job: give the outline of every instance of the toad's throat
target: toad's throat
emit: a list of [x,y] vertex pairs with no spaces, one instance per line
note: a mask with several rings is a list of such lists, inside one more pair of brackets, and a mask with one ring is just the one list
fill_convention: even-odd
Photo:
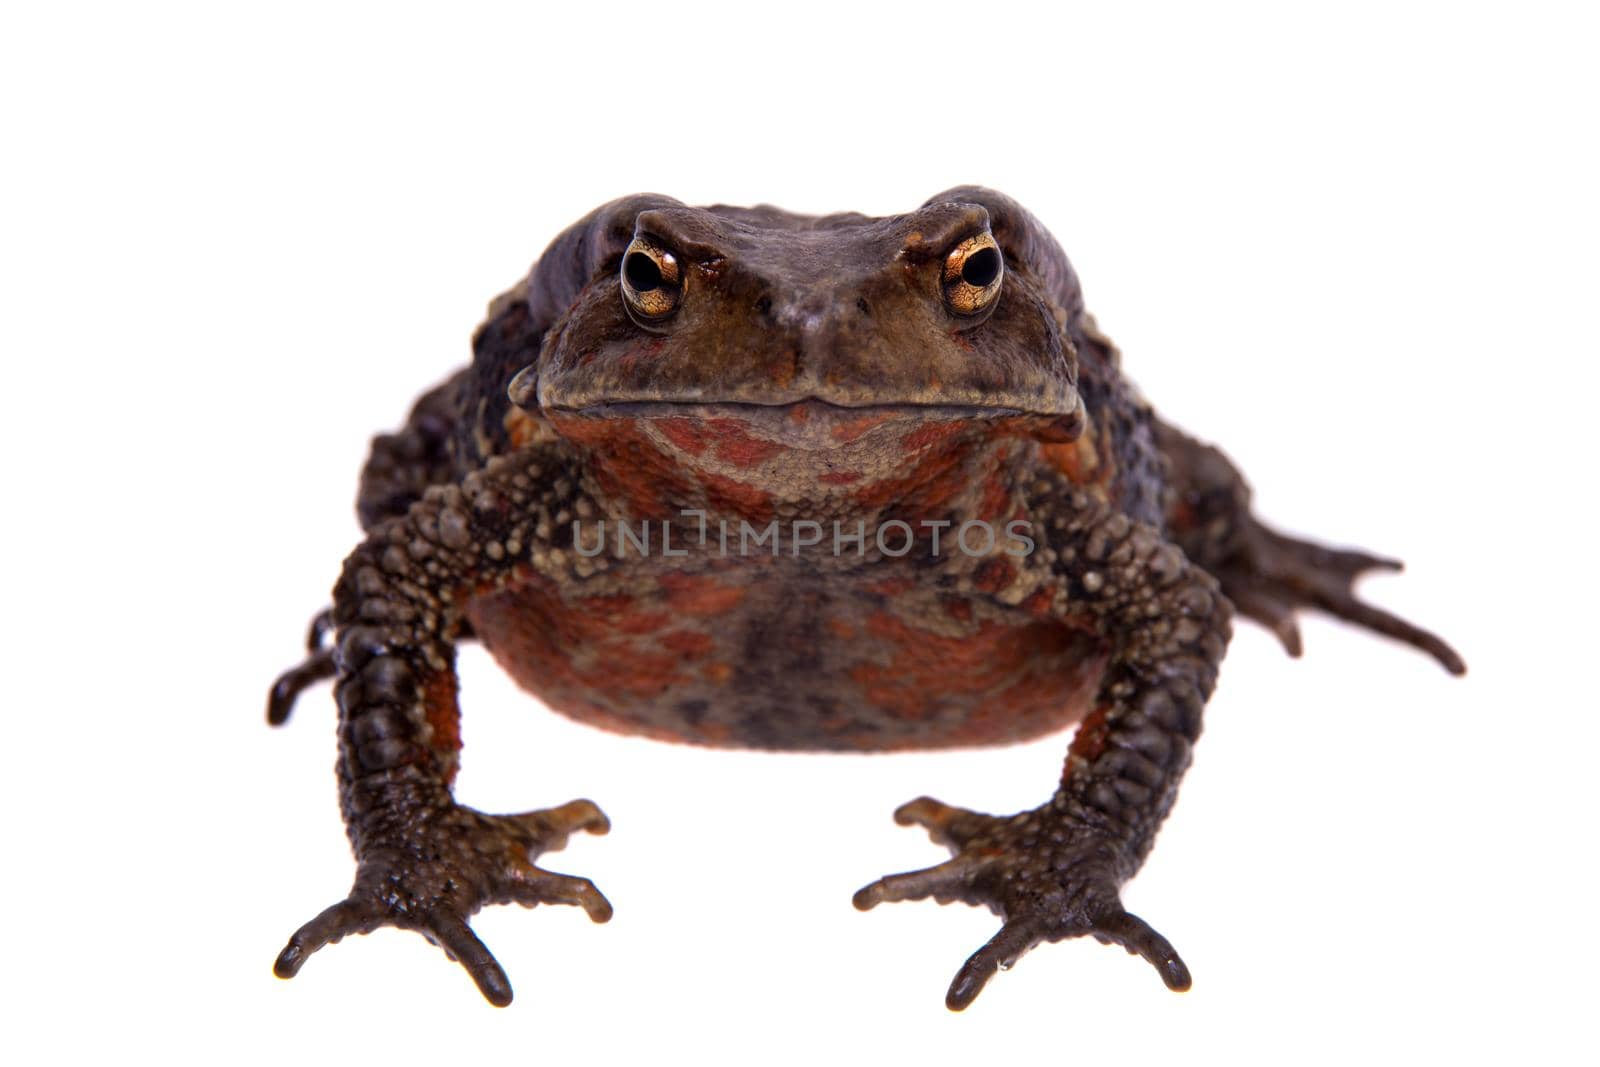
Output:
[[866,520],[891,512],[903,516],[977,515],[1003,522],[1013,511],[1012,479],[1034,451],[1039,429],[1033,418],[1010,410],[894,405],[852,408],[809,402],[789,405],[651,404],[608,407],[603,413],[546,413],[554,430],[583,452],[598,501],[611,517],[664,519],[688,508],[763,523],[779,516],[824,522],[837,518]]

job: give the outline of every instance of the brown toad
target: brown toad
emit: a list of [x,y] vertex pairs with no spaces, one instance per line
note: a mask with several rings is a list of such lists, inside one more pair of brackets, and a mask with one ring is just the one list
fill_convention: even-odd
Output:
[[588,800],[518,815],[484,815],[451,799],[459,745],[454,646],[474,637],[527,689],[561,712],[615,730],[732,748],[882,750],[1006,743],[1077,725],[1059,786],[1039,808],[1000,818],[918,798],[895,813],[950,848],[954,858],[928,870],[884,877],[856,893],[856,906],[927,897],[985,905],[1004,918],[1000,931],[959,969],[946,1003],[964,1008],[993,973],[1038,943],[1088,934],[1142,955],[1178,990],[1190,975],[1170,943],[1119,904],[1119,886],[1140,867],[1188,764],[1236,610],[1267,625],[1297,655],[1296,608],[1315,607],[1424,649],[1457,674],[1464,664],[1441,640],[1354,598],[1352,580],[1389,561],[1283,538],[1251,518],[1247,485],[1223,455],[1161,422],[1121,375],[1118,354],[1085,311],[1076,276],[1054,239],[1012,199],[964,186],[899,217],[801,216],[766,207],[695,209],[656,195],[605,204],[556,239],[523,282],[493,302],[468,366],[420,399],[403,431],[375,439],[358,497],[366,538],[345,563],[331,609],[314,624],[309,658],[274,686],[268,718],[281,724],[307,684],[338,676],[341,805],[359,868],[351,894],[297,931],[275,964],[285,978],[328,941],[388,924],[421,931],[462,963],[494,1004],[512,1000],[508,978],[466,922],[485,903],[577,903],[602,922],[612,909],[593,884],[532,865],[575,830],[606,831],[606,817]]

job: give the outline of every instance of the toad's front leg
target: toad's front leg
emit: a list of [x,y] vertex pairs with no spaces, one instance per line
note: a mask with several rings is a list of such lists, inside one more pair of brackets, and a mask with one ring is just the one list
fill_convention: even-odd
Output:
[[1189,987],[1189,972],[1169,942],[1121,905],[1118,889],[1139,867],[1172,803],[1200,730],[1202,709],[1213,687],[1230,633],[1231,608],[1214,581],[1154,531],[1111,511],[1055,477],[1037,486],[1029,505],[1060,612],[1075,618],[1092,617],[1113,651],[1092,712],[1072,742],[1061,783],[1050,801],[1007,818],[975,813],[922,797],[895,812],[900,823],[922,825],[955,856],[935,868],[883,878],[857,892],[854,904],[865,911],[881,902],[930,898],[987,906],[1003,917],[1004,925],[959,971],[947,994],[947,1006],[958,1011],[970,1004],[997,969],[1005,968],[1038,943],[1088,935],[1144,956],[1175,991]]
[[468,918],[485,904],[580,904],[596,922],[610,918],[611,906],[589,880],[544,871],[532,864],[539,853],[559,849],[572,831],[606,832],[606,817],[588,800],[518,815],[489,815],[455,804],[451,794],[459,747],[454,647],[466,598],[507,585],[561,546],[551,542],[570,527],[558,517],[570,506],[574,480],[560,474],[559,458],[549,449],[500,458],[458,486],[435,487],[402,515],[378,524],[347,561],[334,592],[339,740],[338,774],[344,819],[359,867],[351,893],[295,932],[275,963],[279,977],[293,977],[311,954],[332,940],[389,925],[418,931],[464,965],[491,1003],[507,1005],[513,994],[502,968],[468,927]]

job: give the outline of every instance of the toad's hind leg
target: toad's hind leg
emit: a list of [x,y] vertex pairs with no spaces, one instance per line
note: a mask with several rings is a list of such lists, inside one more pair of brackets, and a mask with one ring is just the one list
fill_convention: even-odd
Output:
[[[385,519],[404,514],[429,486],[450,482],[456,474],[451,447],[456,431],[459,392],[465,384],[468,372],[465,368],[422,396],[415,404],[404,427],[395,433],[378,435],[373,440],[361,474],[357,497],[357,511],[364,532]],[[331,609],[325,609],[314,616],[307,640],[307,658],[276,678],[268,697],[267,721],[274,726],[286,724],[301,693],[334,675],[332,652],[323,646],[331,628]]]
[[1352,590],[1356,578],[1371,570],[1400,570],[1400,562],[1357,551],[1332,549],[1285,536],[1260,523],[1250,512],[1251,489],[1224,453],[1158,421],[1156,425],[1158,444],[1167,461],[1173,497],[1167,516],[1168,533],[1190,558],[1215,576],[1239,612],[1272,630],[1292,657],[1301,654],[1301,639],[1294,612],[1300,608],[1315,608],[1425,651],[1453,674],[1465,673],[1465,662],[1447,643],[1434,634],[1359,599]]

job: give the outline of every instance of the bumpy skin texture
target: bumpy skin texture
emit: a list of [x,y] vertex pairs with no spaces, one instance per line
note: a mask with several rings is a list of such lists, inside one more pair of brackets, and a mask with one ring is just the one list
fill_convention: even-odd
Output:
[[1283,538],[1252,518],[1245,482],[1221,453],[1160,422],[1122,375],[1119,355],[1085,311],[1075,275],[1055,241],[1013,200],[964,186],[899,217],[796,216],[770,208],[689,208],[661,196],[635,196],[603,206],[556,239],[523,283],[495,301],[474,342],[474,362],[420,399],[402,431],[375,439],[357,505],[365,532],[308,639],[308,657],[273,686],[268,719],[281,724],[306,686],[337,675],[342,811],[358,864],[352,892],[296,932],[276,962],[285,978],[326,942],[388,924],[418,930],[463,964],[493,1004],[511,1001],[509,980],[466,922],[485,903],[575,903],[603,922],[612,909],[592,883],[533,865],[575,831],[606,832],[606,818],[586,799],[519,815],[487,815],[456,804],[450,794],[460,747],[453,649],[475,635],[518,682],[559,711],[610,729],[709,745],[799,750],[884,750],[1005,743],[1078,724],[1056,793],[1036,809],[1001,818],[919,798],[895,813],[952,850],[946,864],[880,879],[856,893],[856,906],[929,897],[990,907],[1003,927],[957,972],[946,1003],[965,1008],[992,974],[1038,943],[1088,934],[1146,957],[1174,990],[1188,987],[1189,972],[1168,941],[1120,905],[1119,888],[1141,866],[1187,768],[1238,607],[1300,652],[1294,611],[1313,606],[1416,645],[1459,673],[1462,661],[1437,638],[1354,598],[1350,582],[1385,560]]

